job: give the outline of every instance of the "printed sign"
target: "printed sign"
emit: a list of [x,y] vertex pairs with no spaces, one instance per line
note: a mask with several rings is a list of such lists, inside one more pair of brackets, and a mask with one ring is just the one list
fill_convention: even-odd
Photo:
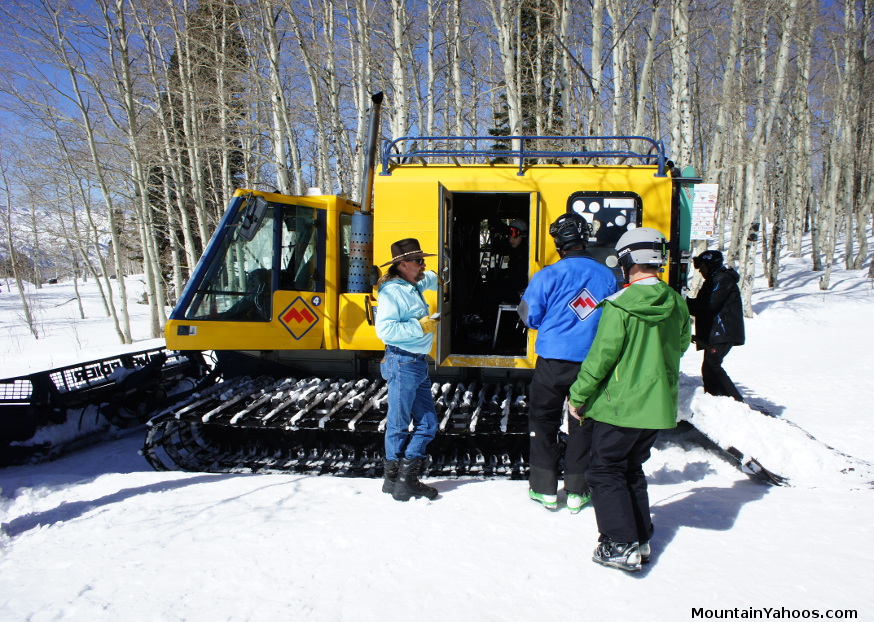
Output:
[[694,189],[694,195],[692,206],[691,240],[706,240],[715,234],[718,184],[697,184]]
[[280,321],[296,340],[300,339],[318,322],[318,316],[301,297],[297,297],[279,316]]

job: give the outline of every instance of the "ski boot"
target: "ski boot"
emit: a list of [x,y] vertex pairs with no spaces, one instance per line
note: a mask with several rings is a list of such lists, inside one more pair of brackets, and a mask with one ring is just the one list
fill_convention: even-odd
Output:
[[585,493],[581,495],[574,493],[568,493],[567,498],[567,509],[573,514],[579,513],[585,505],[589,503],[591,499],[590,493]]
[[649,541],[640,543],[639,548],[641,559],[641,564],[649,564],[651,555],[651,549]]
[[641,556],[638,542],[624,543],[617,543],[608,538],[600,542],[593,555],[593,561],[603,565],[620,569],[629,572],[639,571],[641,568]]
[[557,495],[553,495],[538,493],[532,490],[529,490],[529,497],[530,499],[539,503],[547,509],[552,510],[557,509]]

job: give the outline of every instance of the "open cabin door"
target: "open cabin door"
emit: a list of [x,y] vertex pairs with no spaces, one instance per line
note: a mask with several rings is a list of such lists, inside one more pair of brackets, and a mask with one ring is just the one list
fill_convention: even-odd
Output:
[[452,317],[452,280],[451,275],[453,239],[454,207],[454,198],[452,193],[440,184],[439,191],[440,210],[439,229],[439,236],[440,246],[438,266],[438,275],[440,282],[438,289],[438,309],[441,319],[437,331],[436,364],[441,365],[451,353]]
[[535,192],[452,192],[441,186],[439,190],[439,268],[441,283],[438,300],[441,319],[438,329],[435,359],[438,365],[459,367],[492,368],[529,367],[533,364],[529,352],[527,333],[517,313],[518,305],[535,265],[535,259],[541,251],[538,231],[540,227],[539,195]]

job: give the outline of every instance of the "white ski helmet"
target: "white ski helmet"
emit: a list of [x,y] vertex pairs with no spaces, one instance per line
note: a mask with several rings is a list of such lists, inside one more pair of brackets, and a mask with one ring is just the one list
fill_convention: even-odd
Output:
[[664,235],[657,230],[652,228],[640,227],[628,231],[620,237],[615,247],[618,258],[617,262],[622,268],[626,276],[631,266],[635,264],[648,265],[661,267],[667,263],[667,240]]

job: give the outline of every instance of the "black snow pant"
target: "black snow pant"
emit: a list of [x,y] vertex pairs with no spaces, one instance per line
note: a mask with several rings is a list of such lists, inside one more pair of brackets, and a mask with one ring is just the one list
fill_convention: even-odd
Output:
[[706,393],[718,396],[728,396],[740,402],[744,401],[740,393],[722,366],[724,359],[732,348],[732,344],[716,344],[707,346],[704,350],[702,373],[703,386]]
[[[557,494],[557,474],[561,457],[561,449],[558,443],[558,435],[563,413],[564,401],[579,372],[581,363],[577,362],[538,357],[533,378],[530,386],[529,427],[530,457],[529,486],[535,492],[552,495]],[[582,423],[570,417],[564,468],[564,482],[566,492],[582,495],[590,491],[585,475],[589,465],[592,421],[586,418]]]
[[647,483],[642,466],[650,456],[652,446],[656,438],[657,430],[618,427],[595,420],[592,431],[591,463],[588,473],[588,480],[592,493],[592,501],[602,542],[606,538],[619,543],[647,542],[651,539],[653,532],[647,488]]

